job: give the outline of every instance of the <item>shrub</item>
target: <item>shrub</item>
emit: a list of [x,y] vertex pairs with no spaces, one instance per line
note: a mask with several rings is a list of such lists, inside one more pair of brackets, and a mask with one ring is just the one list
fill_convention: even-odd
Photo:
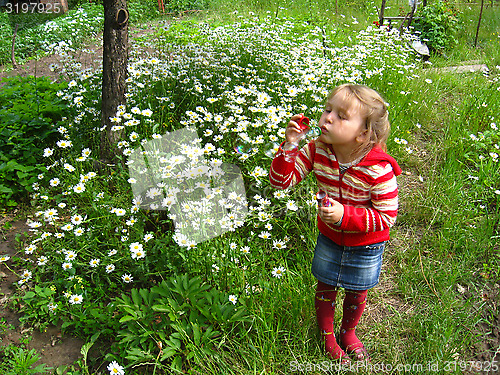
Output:
[[21,198],[26,195],[27,191],[32,191],[32,185],[37,179],[37,175],[46,169],[41,163],[43,148],[56,140],[56,125],[63,117],[67,111],[67,107],[61,103],[56,94],[66,84],[53,83],[47,78],[40,78],[30,77],[24,78],[16,77],[4,80],[0,96],[0,102],[4,104],[0,109],[0,204],[10,206],[18,205],[15,200]]
[[146,21],[151,20],[159,16],[158,6],[156,1],[150,1],[148,2],[136,0],[129,0],[127,4],[127,8],[129,12],[130,18],[130,23],[135,24]]
[[9,15],[5,12],[0,12],[0,41],[2,41],[0,44],[0,62],[8,61],[10,54],[9,41],[11,44],[12,29],[9,20]]
[[456,35],[460,27],[460,15],[459,11],[444,1],[438,1],[420,9],[419,18],[415,20],[414,26],[416,31],[421,32],[421,39],[425,41],[431,50],[438,51],[446,50],[458,43]]
[[127,353],[126,358],[135,366],[155,363],[155,367],[168,367],[177,372],[182,372],[183,363],[193,361],[197,362],[207,356],[216,357],[226,338],[226,334],[234,330],[239,323],[250,320],[245,309],[242,305],[234,306],[223,292],[211,288],[198,277],[191,278],[188,274],[173,276],[150,289],[131,289],[131,298],[124,294],[116,300],[118,307],[123,315],[120,320],[123,328],[118,331],[119,345]]

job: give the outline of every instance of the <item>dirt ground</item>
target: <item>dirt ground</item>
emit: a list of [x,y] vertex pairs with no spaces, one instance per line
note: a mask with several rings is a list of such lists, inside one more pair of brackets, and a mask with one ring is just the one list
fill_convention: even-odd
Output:
[[[50,77],[55,80],[64,79],[64,74],[61,70],[63,63],[60,56],[56,55],[48,55],[38,59],[29,60],[23,64],[19,64],[14,68],[11,66],[0,66],[0,80],[5,77],[11,77],[18,76],[23,77],[30,76],[39,76]],[[83,48],[80,48],[71,54],[74,61],[81,64],[80,70],[84,70],[89,68],[96,69],[102,66],[103,47],[102,46],[102,35],[94,40]],[[154,54],[154,51],[145,47],[138,47],[132,43],[134,39],[142,38],[146,37],[155,31],[155,26],[151,24],[151,28],[139,29],[129,29],[129,35],[130,47],[133,48],[135,53],[143,53]]]
[[[41,357],[40,364],[44,363],[49,367],[69,366],[81,357],[80,350],[84,342],[77,338],[69,336],[63,336],[59,327],[50,327],[44,332],[40,332],[30,327],[22,325],[19,319],[20,315],[8,307],[8,303],[9,297],[11,297],[15,290],[15,284],[20,278],[0,263],[0,321],[12,328],[0,333],[0,346],[6,346],[10,344],[18,345],[21,340],[29,339],[28,348],[35,349]],[[25,220],[13,220],[7,216],[0,219],[0,254],[6,254],[12,257],[18,252],[19,248],[17,245],[16,236],[22,238],[23,234],[27,232],[28,228]],[[12,225],[6,230],[5,224],[9,222]]]

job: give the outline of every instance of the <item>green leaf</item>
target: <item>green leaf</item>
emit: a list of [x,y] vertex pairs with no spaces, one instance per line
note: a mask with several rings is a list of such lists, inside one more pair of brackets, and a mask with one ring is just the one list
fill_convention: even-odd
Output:
[[174,358],[171,365],[171,369],[175,371],[175,372],[182,373],[182,358],[179,356],[178,356]]
[[153,311],[158,312],[162,312],[166,313],[171,312],[171,310],[170,306],[166,305],[153,305],[152,307]]
[[10,188],[2,184],[0,184],[0,193],[13,193],[13,190]]
[[181,349],[181,341],[178,339],[173,337],[174,335],[173,333],[170,337],[166,342],[168,345],[170,347],[178,349]]
[[198,346],[199,346],[201,341],[201,333],[199,325],[196,323],[192,323],[194,343]]
[[134,288],[134,289],[131,290],[131,294],[132,300],[134,304],[134,305],[139,306],[141,305],[141,297],[138,290]]
[[119,322],[122,323],[133,320],[136,320],[136,318],[133,318],[135,317],[128,315],[126,315],[121,318],[120,318]]
[[163,354],[160,359],[160,362],[162,362],[174,355],[176,355],[178,352],[179,351],[173,348],[170,348],[163,351]]
[[36,293],[32,291],[28,291],[23,297],[23,300],[26,300],[34,298],[36,295]]
[[140,288],[139,293],[142,297],[144,301],[147,305],[149,305],[154,301],[150,300],[154,298],[153,293],[151,293],[146,289],[141,289]]

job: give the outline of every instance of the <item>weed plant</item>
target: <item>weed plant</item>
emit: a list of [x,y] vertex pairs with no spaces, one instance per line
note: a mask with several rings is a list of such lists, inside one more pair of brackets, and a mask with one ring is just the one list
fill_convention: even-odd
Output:
[[54,144],[59,138],[55,136],[58,122],[62,120],[68,113],[67,108],[56,96],[56,92],[67,85],[63,83],[54,83],[44,77],[32,77],[25,79],[15,77],[3,80],[0,95],[0,117],[2,121],[0,125],[0,203],[5,206],[15,206],[26,197],[26,193],[31,190],[31,185],[37,180],[37,176],[46,170],[43,164],[43,150],[47,145]]
[[[284,125],[293,113],[304,112],[315,125],[329,90],[341,82],[365,83],[381,92],[389,104],[392,133],[387,147],[407,172],[400,177],[401,211],[386,253],[381,285],[370,293],[370,307],[381,313],[368,314],[359,330],[376,364],[447,364],[459,359],[474,360],[469,350],[477,339],[472,322],[482,320],[480,284],[498,279],[498,229],[500,186],[498,174],[499,78],[495,67],[487,77],[480,73],[461,76],[437,71],[422,63],[409,47],[407,36],[361,23],[357,18],[341,17],[338,24],[292,17],[290,8],[265,8],[265,4],[251,3],[263,12],[199,21],[188,19],[158,28],[155,38],[159,55],[130,59],[127,106],[120,107],[110,123],[123,137],[118,144],[121,161],[109,176],[94,168],[99,152],[99,71],[76,76],[58,95],[74,112],[59,129],[58,143],[44,149],[47,170],[33,186],[34,215],[27,221],[32,233],[18,257],[0,259],[7,264],[13,261],[26,266],[17,283],[24,298],[23,311],[32,323],[62,322],[64,329],[88,338],[95,334],[113,342],[104,360],[113,368],[128,367],[126,371],[149,374],[189,369],[203,373],[288,373],[294,364],[318,364],[324,361],[316,331],[313,302],[314,280],[309,269],[317,233],[314,180],[309,179],[293,190],[275,191],[269,187],[268,174],[272,153],[284,137]],[[201,167],[199,174],[210,173],[223,163],[238,165],[245,181],[246,196],[231,195],[237,200],[246,200],[250,212],[244,221],[228,215],[221,224],[229,231],[203,242],[195,241],[175,226],[172,208],[192,191],[203,187],[203,196],[218,194],[210,175],[189,185],[190,175],[179,175],[187,183],[184,190],[169,188],[168,179],[176,172],[180,156]],[[183,155],[158,153],[166,180],[162,186],[151,186],[140,196],[131,193],[137,178],[129,174],[130,158],[135,150],[184,127],[196,130],[198,140],[185,146]],[[202,224],[193,217],[187,226],[197,229]],[[230,205],[229,196],[216,204]],[[498,59],[498,46],[489,58]]]

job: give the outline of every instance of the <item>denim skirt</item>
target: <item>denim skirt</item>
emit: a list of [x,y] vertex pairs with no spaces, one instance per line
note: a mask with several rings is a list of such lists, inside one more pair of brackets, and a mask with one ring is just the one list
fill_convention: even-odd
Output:
[[340,246],[324,235],[320,233],[318,237],[317,243],[312,264],[312,273],[318,280],[326,284],[351,290],[364,290],[372,288],[378,284],[381,268],[385,242],[376,243],[364,246]]

